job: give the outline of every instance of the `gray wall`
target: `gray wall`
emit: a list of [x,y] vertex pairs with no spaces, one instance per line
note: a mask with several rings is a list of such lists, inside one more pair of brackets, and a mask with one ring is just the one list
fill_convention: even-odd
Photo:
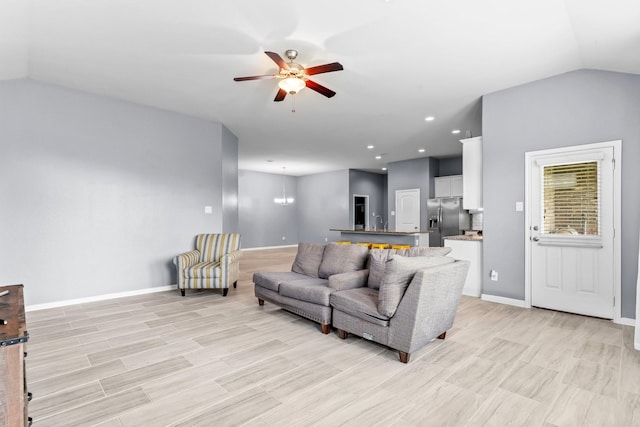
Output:
[[[228,165],[227,175],[231,175],[237,155],[235,141],[220,124],[71,90],[29,80],[0,82],[0,199],[2,204],[0,227],[0,284],[24,283],[26,305],[36,304],[144,289],[175,283],[175,272],[170,260],[176,254],[193,248],[194,237],[198,232],[223,232],[223,178],[219,164]],[[213,206],[213,214],[204,214],[204,205]],[[232,187],[225,194],[238,193]]]
[[332,228],[350,228],[349,213],[350,200],[349,187],[349,170],[340,171],[309,175],[298,177],[298,198],[300,202],[298,206],[298,233],[300,241],[309,242],[316,242],[335,241],[340,239],[340,233],[328,231]]
[[[387,175],[357,170],[349,170],[349,184],[350,188],[349,193],[349,228],[353,228],[353,195],[369,195],[369,223],[370,227],[376,226],[381,229],[387,219],[386,202],[386,185]],[[382,223],[372,215],[374,214],[382,216]]]
[[[640,199],[637,184],[640,180],[640,125],[640,76],[591,70],[580,70],[487,95],[483,99],[483,176],[484,232],[483,293],[524,300],[524,213],[514,211],[515,201],[524,201],[525,190],[524,153],[530,151],[621,139],[622,143],[622,253],[622,317],[635,318],[635,304],[638,250]],[[499,282],[488,281],[488,271],[496,269],[501,277]]]
[[442,159],[438,159],[438,168],[439,170],[437,176],[443,176],[460,175],[463,173],[462,162],[462,156],[457,157]]
[[221,194],[222,204],[222,228],[224,232],[239,232],[238,187],[238,140],[236,136],[228,130],[225,126],[221,126],[221,152],[214,160],[220,164],[217,170],[221,170],[222,180]]
[[433,183],[433,179],[436,175],[438,170],[438,160],[428,157],[389,163],[388,166],[388,179],[387,183],[388,189],[388,201],[389,229],[395,228],[395,216],[390,216],[390,212],[395,210],[395,194],[396,190],[412,189],[420,188],[421,226],[422,231],[427,229],[426,208],[426,204],[428,199],[434,196]]
[[242,247],[250,248],[298,244],[298,216],[297,212],[301,202],[297,194],[297,177],[285,176],[287,197],[294,197],[294,203],[286,207],[274,204],[274,197],[282,197],[283,175],[239,170],[239,228],[242,235]]

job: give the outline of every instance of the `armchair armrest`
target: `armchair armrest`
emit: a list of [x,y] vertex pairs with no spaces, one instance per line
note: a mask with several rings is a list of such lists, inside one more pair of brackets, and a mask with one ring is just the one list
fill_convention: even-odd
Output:
[[178,288],[184,289],[184,281],[185,279],[184,270],[194,265],[199,262],[200,256],[200,252],[197,250],[194,250],[177,255],[174,257],[173,262],[177,270]]
[[333,289],[337,291],[358,288],[363,287],[367,285],[369,269],[337,274],[329,276],[329,281],[328,286]]
[[197,250],[191,250],[193,251],[186,252],[178,255],[174,257],[173,262],[180,270],[184,269],[192,266],[199,262],[200,256],[200,252]]
[[220,259],[220,263],[226,265],[230,265],[233,263],[237,262],[242,256],[242,252],[241,250],[237,250],[226,254],[223,254]]

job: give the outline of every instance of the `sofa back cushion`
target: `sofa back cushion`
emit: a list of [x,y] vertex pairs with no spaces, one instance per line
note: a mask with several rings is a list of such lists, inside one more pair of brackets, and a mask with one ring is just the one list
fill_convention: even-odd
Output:
[[369,249],[365,246],[359,245],[348,245],[331,243],[326,246],[319,269],[318,277],[327,279],[331,275],[361,270],[365,269]]
[[[453,248],[445,247],[433,247],[418,246],[405,249],[399,249],[395,250],[395,253],[402,256],[412,257],[419,256],[444,256],[451,252]],[[394,250],[389,250],[393,253]]]
[[443,256],[448,254],[453,249],[446,247],[422,247],[418,246],[407,249],[383,249],[385,250],[375,249],[371,250],[369,254],[368,263],[369,275],[367,285],[370,288],[375,289],[379,289],[380,285],[380,281],[384,273],[387,260],[392,256],[396,254],[405,257],[428,256]]
[[301,242],[298,246],[298,250],[292,268],[292,272],[303,274],[314,278],[318,278],[319,268],[322,260],[326,245],[324,244]]
[[367,285],[370,288],[375,289],[379,289],[381,280],[385,270],[386,263],[390,255],[390,251],[388,250],[373,249],[369,252],[368,263],[369,275]]
[[437,266],[454,262],[452,257],[439,256],[415,257],[404,257],[397,255],[392,255],[386,263],[385,270],[380,282],[378,305],[378,309],[379,313],[392,318],[409,284],[417,271]]

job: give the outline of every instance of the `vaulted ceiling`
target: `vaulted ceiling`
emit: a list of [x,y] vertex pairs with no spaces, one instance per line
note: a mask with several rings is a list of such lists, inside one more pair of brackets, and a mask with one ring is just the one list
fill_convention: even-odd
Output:
[[[461,154],[460,138],[481,133],[481,95],[577,69],[590,68],[640,74],[640,3],[636,0],[347,0],[305,1],[223,0],[1,0],[0,5],[0,79],[29,78],[224,123],[239,139],[239,166],[243,169],[279,173],[285,165],[289,174],[298,175],[349,168],[380,170],[386,163],[423,156],[446,157]],[[344,71],[315,75],[314,80],[338,93],[330,99],[308,89],[277,103],[272,101],[278,88],[275,80],[234,82],[232,77],[276,73],[278,67],[264,54],[265,50],[281,53],[290,48],[300,51],[296,61],[306,67],[337,61],[344,65]]]

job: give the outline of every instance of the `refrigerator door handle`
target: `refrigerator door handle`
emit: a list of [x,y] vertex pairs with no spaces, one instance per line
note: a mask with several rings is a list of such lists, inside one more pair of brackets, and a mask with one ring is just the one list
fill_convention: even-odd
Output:
[[438,226],[439,230],[441,230],[442,224],[442,209],[440,206],[438,209]]

